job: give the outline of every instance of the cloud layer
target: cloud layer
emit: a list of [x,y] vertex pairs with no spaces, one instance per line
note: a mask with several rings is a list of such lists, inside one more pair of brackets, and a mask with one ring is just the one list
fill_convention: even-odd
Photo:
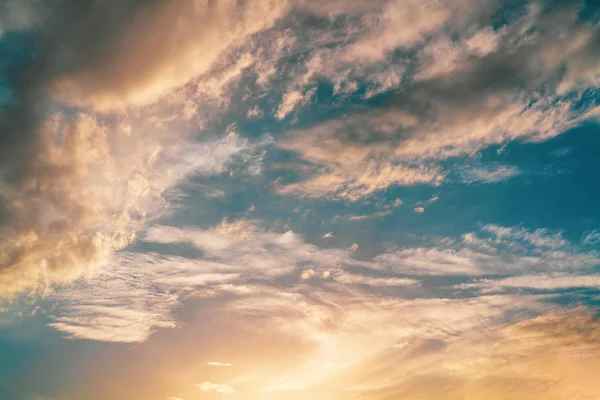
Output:
[[[600,40],[597,8],[589,2],[437,0],[318,1],[314,0],[198,0],[183,2],[152,0],[48,1],[0,2],[0,312],[11,316],[0,320],[0,342],[20,356],[21,345],[10,346],[12,321],[36,321],[64,356],[102,348],[102,357],[86,357],[86,374],[46,389],[50,396],[26,393],[25,397],[103,400],[135,397],[186,400],[199,398],[332,399],[596,399],[599,340],[597,310],[600,258],[596,191],[592,175],[594,138],[565,132],[597,125]],[[573,212],[550,174],[530,174],[532,170],[580,171],[561,183],[572,192]],[[66,357],[30,390],[37,390],[78,362]],[[29,375],[18,373],[11,387],[24,383]],[[520,207],[527,193],[532,204]]]

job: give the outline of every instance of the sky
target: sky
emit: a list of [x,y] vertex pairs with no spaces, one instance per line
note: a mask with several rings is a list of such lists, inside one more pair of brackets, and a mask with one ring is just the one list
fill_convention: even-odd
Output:
[[0,400],[306,400],[598,400],[600,396],[600,233],[600,134],[600,6],[593,1],[533,0],[0,0]]

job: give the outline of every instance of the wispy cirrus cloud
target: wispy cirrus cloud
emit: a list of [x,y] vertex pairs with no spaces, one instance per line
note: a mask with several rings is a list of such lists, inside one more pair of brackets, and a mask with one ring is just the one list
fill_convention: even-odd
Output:
[[[430,247],[410,247],[381,253],[369,261],[358,261],[352,254],[359,247],[355,244],[349,249],[323,249],[305,242],[302,237],[290,231],[280,234],[263,231],[253,222],[242,219],[232,222],[225,220],[216,227],[206,230],[155,226],[148,229],[142,239],[149,243],[175,244],[188,243],[202,251],[203,256],[190,258],[154,253],[120,252],[97,274],[71,288],[63,288],[51,297],[60,305],[54,313],[51,326],[66,333],[69,337],[113,341],[145,341],[156,328],[169,328],[177,325],[171,313],[184,300],[195,293],[231,293],[244,296],[265,296],[267,302],[278,279],[287,279],[296,282],[288,295],[294,298],[303,297],[302,285],[325,285],[324,296],[331,290],[347,294],[349,302],[355,295],[361,297],[360,288],[372,288],[379,292],[385,288],[406,288],[425,295],[429,289],[421,286],[420,276],[464,276],[467,282],[458,289],[524,287],[554,289],[577,287],[592,287],[596,284],[593,276],[569,276],[569,271],[578,271],[583,274],[600,264],[600,258],[597,253],[568,242],[560,234],[541,229],[532,231],[517,227],[482,226],[481,231],[464,234],[460,239],[432,240]],[[477,280],[485,275],[504,275],[509,277]],[[277,304],[278,295],[272,300]]]
[[543,229],[532,231],[516,227],[503,227],[495,225],[484,225],[480,232],[465,233],[459,240],[449,239],[443,240],[440,244],[427,247],[407,248],[379,255],[374,260],[388,271],[419,275],[464,275],[515,274],[537,272],[579,270],[589,270],[600,263],[600,258],[596,251],[589,251],[567,241],[558,233],[552,233]]
[[516,166],[500,165],[501,166],[494,165],[486,167],[473,167],[465,169],[461,174],[463,183],[494,183],[503,182],[508,180],[521,174],[521,171]]
[[600,278],[596,275],[572,275],[556,273],[551,274],[529,275],[525,275],[493,280],[487,279],[458,286],[462,288],[479,288],[486,292],[501,292],[511,288],[540,290],[551,291],[565,289],[588,288],[596,288],[600,287]]
[[[569,259],[568,269],[585,271],[599,262],[594,252],[586,252],[557,233],[545,230],[528,230],[520,227],[482,226],[480,232],[466,233],[460,240],[434,239],[430,250],[418,248],[386,252],[369,261],[356,261],[349,250],[320,249],[292,233],[278,234],[261,230],[258,221],[225,221],[209,230],[153,227],[143,236],[148,243],[188,243],[201,250],[203,256],[188,258],[156,254],[119,253],[121,260],[89,280],[89,286],[76,287],[53,294],[54,308],[51,326],[64,332],[71,338],[85,338],[106,341],[146,341],[154,330],[178,326],[171,311],[183,305],[190,296],[219,303],[217,324],[250,324],[259,336],[291,338],[297,343],[306,343],[300,360],[276,371],[267,368],[265,374],[241,354],[226,352],[227,362],[203,361],[207,368],[219,366],[220,382],[232,382],[232,386],[204,382],[201,391],[243,396],[298,394],[307,395],[320,390],[340,394],[359,393],[377,399],[405,391],[416,396],[453,394],[463,385],[471,385],[474,394],[488,394],[481,382],[500,382],[508,376],[515,380],[514,370],[501,369],[503,360],[519,355],[517,363],[531,369],[544,351],[548,329],[542,326],[527,348],[519,348],[521,334],[518,327],[507,328],[506,315],[543,315],[554,307],[548,300],[552,294],[537,295],[505,292],[509,288],[536,288],[548,291],[580,287],[583,277],[575,278],[561,272]],[[464,275],[471,286],[454,287],[455,293],[483,289],[477,296],[441,296],[422,283],[419,276],[428,275],[446,276],[452,274]],[[439,392],[413,386],[424,379],[448,379],[456,383]],[[534,375],[530,380],[518,384],[526,394],[538,383]],[[539,280],[528,271],[556,270],[555,274]],[[479,279],[481,274],[512,274],[509,278]],[[561,372],[543,368],[539,370],[562,377]],[[263,368],[274,361],[262,359]],[[566,363],[571,355],[560,353]],[[404,368],[393,367],[402,359]],[[226,350],[229,338],[221,343]],[[281,278],[290,283],[280,285]]]
[[[159,226],[148,228],[143,237],[148,243],[190,243],[205,253],[205,257],[197,259],[147,252],[137,253],[125,251],[118,252],[112,257],[94,274],[54,293],[51,298],[61,305],[54,314],[50,326],[64,332],[71,338],[85,338],[104,341],[129,342],[145,341],[155,329],[173,327],[177,325],[171,314],[181,301],[197,291],[234,283],[241,285],[253,280],[269,282],[279,277],[292,275],[301,280],[303,266],[308,265],[322,274],[333,269],[341,269],[346,264],[361,264],[350,257],[351,251],[344,249],[319,249],[315,246],[304,242],[300,236],[290,231],[282,234],[269,233],[259,230],[249,221],[241,220],[231,222],[224,220],[221,224],[210,230],[187,229]],[[387,283],[401,283],[392,280]]]
[[234,393],[235,391],[234,389],[226,385],[222,384],[213,383],[208,381],[204,381],[203,383],[199,384],[196,385],[199,390],[203,392],[207,392],[228,393]]
[[593,231],[586,233],[582,238],[583,243],[587,245],[595,245],[599,243],[600,243],[600,234],[597,230],[593,230]]

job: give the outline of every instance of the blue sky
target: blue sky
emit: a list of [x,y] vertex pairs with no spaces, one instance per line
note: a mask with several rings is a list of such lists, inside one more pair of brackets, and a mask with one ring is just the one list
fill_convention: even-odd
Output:
[[67,1],[4,1],[0,7],[0,399],[19,400],[367,399],[507,399],[592,400],[600,395],[594,372],[599,367],[600,217],[598,184],[600,53],[599,9],[593,2],[433,0],[317,1],[310,0],[218,1],[102,0],[86,3]]

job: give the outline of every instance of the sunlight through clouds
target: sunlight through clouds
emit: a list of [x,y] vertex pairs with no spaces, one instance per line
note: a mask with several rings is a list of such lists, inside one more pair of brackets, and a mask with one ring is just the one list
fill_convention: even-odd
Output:
[[600,103],[600,9],[594,2],[535,0],[512,2],[461,0],[186,0],[70,0],[32,1],[0,0],[0,359],[0,398],[14,400],[197,400],[201,399],[322,400],[356,399],[373,400],[598,400],[600,391],[594,372],[599,369],[600,233],[600,192],[597,187]]

